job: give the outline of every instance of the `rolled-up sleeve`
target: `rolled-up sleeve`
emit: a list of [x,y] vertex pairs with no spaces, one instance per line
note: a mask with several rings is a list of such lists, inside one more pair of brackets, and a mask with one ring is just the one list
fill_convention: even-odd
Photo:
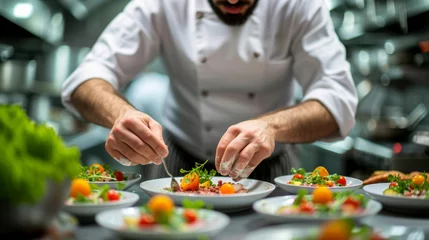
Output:
[[66,108],[78,116],[80,115],[70,102],[72,94],[77,87],[87,80],[95,78],[102,79],[110,83],[114,88],[119,89],[127,85],[132,79],[139,72],[158,55],[161,43],[159,37],[156,27],[158,23],[157,19],[159,8],[157,1],[149,0],[142,0],[138,1],[131,1],[126,7],[107,27],[103,32],[91,50],[80,65],[63,83],[62,96],[62,102]]
[[327,141],[338,140],[347,136],[355,125],[355,114],[358,101],[355,87],[350,70],[350,66],[346,59],[345,48],[339,40],[335,32],[328,10],[323,1],[304,0],[300,2],[299,10],[296,14],[294,23],[296,28],[294,41],[292,45],[292,53],[294,60],[293,72],[296,79],[303,89],[304,93],[303,101],[312,100],[316,100],[320,102],[325,106],[335,119],[339,127],[339,134],[322,140]]

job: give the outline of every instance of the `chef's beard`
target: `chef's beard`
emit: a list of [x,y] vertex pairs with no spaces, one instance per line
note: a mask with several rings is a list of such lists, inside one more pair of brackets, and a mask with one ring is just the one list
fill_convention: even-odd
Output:
[[[213,2],[217,0],[208,0],[208,1],[216,15],[227,25],[236,26],[244,24],[247,20],[252,14],[256,7],[259,0],[254,0],[253,4],[246,0],[242,0],[238,2],[235,4],[230,4],[227,0],[223,0],[219,1],[216,3]],[[227,5],[233,6],[250,5],[244,14],[233,14],[223,13],[218,6],[219,4],[222,5],[229,6]]]

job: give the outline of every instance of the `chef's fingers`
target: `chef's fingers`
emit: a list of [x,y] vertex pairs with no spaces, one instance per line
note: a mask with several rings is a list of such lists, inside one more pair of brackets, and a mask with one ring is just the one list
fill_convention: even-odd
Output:
[[141,122],[134,118],[129,118],[131,119],[127,119],[123,122],[124,126],[130,130],[151,147],[156,153],[158,155],[163,158],[165,158],[168,154],[168,149],[164,142],[156,136],[154,134],[145,123]]
[[139,164],[137,163],[132,162],[127,159],[118,151],[114,149],[109,145],[111,144],[107,144],[107,140],[105,146],[106,151],[109,153],[110,157],[111,156],[122,165],[127,166],[135,166]]
[[234,164],[230,173],[229,176],[234,179],[237,179],[248,165],[254,156],[255,154],[259,149],[259,148],[256,144],[250,143],[241,151],[237,159]]
[[148,124],[148,126],[152,131],[155,137],[156,137],[162,141],[164,144],[165,142],[163,136],[162,126],[156,121],[153,119],[151,119]]
[[244,169],[241,173],[238,178],[234,178],[235,181],[240,181],[241,179],[245,179],[249,177],[250,175],[254,170],[267,156],[266,152],[258,151],[260,152],[255,153],[255,154],[249,163]]
[[124,157],[132,162],[144,165],[151,163],[148,159],[134,151],[131,147],[124,143],[120,141],[117,141],[113,135],[110,135],[107,140],[105,145],[112,149],[118,151],[122,156],[115,156],[115,159],[120,159],[120,157]]
[[126,144],[134,150],[134,151],[143,156],[152,162],[156,163],[160,163],[160,158],[156,152],[147,144],[132,132],[124,127],[120,126],[116,126],[118,127],[113,128],[111,132],[113,132],[111,134],[115,137],[116,141],[120,141]]
[[226,148],[220,163],[220,174],[224,175],[229,175],[232,167],[235,161],[239,155],[242,150],[249,144],[250,140],[250,139],[244,136],[242,135],[244,134],[239,134],[236,138],[232,140],[228,146]]
[[228,129],[226,133],[223,135],[218,144],[216,151],[215,163],[216,169],[219,173],[220,171],[220,164],[226,149],[232,140],[233,140],[238,136],[239,132],[234,130]]

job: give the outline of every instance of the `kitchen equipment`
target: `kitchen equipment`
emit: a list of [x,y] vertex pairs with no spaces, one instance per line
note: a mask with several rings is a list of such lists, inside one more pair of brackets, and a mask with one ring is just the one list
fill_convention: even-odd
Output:
[[371,118],[366,119],[366,124],[364,127],[364,129],[369,138],[374,139],[386,139],[394,141],[397,140],[403,140],[409,136],[415,128],[424,118],[427,114],[427,109],[425,105],[421,103],[406,117],[401,115],[395,116],[369,117]]
[[173,192],[180,191],[180,189],[181,189],[179,184],[175,178],[169,173],[171,172],[169,172],[164,159],[162,161],[164,168],[166,172],[171,178],[170,186]]
[[44,230],[47,226],[58,214],[63,206],[64,202],[68,197],[70,186],[70,180],[66,180],[59,182],[47,181],[45,193],[39,203],[32,205],[23,205],[15,206],[9,203],[0,203],[0,236],[11,234],[21,234],[28,231],[28,232]]
[[28,90],[32,87],[35,79],[36,71],[37,64],[35,60],[21,59],[10,59],[0,63],[0,91],[7,92],[20,92]]

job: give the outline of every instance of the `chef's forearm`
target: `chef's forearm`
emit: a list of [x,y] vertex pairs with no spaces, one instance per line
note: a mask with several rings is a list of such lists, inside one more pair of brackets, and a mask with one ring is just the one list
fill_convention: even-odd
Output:
[[74,92],[71,97],[71,102],[81,115],[86,120],[105,127],[110,128],[112,127],[116,119],[124,112],[131,109],[134,109],[126,100],[122,98],[120,94],[112,85],[105,81],[100,79],[91,79],[81,84]]
[[325,106],[317,101],[306,101],[294,107],[280,110],[260,117],[260,118],[267,122],[271,129],[273,129],[275,133],[277,142],[288,143],[306,143],[315,141],[327,137],[331,136],[339,132],[339,127],[336,121]]

